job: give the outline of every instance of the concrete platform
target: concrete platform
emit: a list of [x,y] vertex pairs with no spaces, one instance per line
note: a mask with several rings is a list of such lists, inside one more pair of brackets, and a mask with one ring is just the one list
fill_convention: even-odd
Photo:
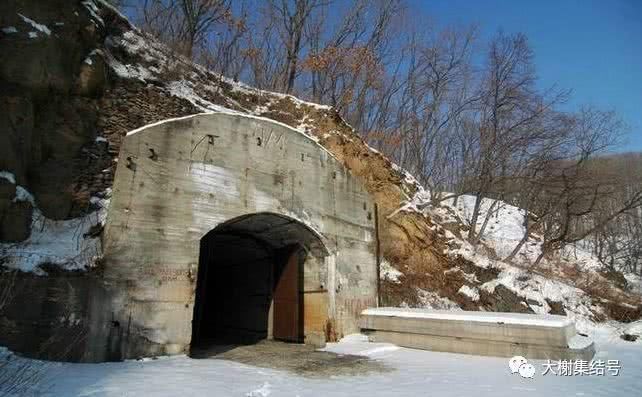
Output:
[[491,356],[510,357],[519,355],[532,359],[573,360],[590,360],[595,353],[594,344],[590,339],[577,335],[574,323],[565,316],[506,313],[443,311],[423,309],[389,308],[364,309],[361,316],[360,325],[362,332],[368,336],[370,341],[395,343],[400,346],[427,350]]

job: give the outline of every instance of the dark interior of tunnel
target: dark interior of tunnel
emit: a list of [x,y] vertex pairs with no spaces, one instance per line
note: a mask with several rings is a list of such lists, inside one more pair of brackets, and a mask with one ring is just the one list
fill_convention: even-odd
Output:
[[303,342],[303,263],[307,254],[303,247],[305,230],[300,225],[275,217],[257,217],[213,230],[201,239],[199,266],[192,329],[192,351],[213,346],[254,344],[268,337],[270,306],[273,299],[273,339],[291,342]]

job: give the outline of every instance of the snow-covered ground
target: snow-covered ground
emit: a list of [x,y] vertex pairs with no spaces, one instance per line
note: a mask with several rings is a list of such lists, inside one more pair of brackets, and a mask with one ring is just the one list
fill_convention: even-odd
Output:
[[254,367],[230,361],[211,359],[191,359],[182,355],[154,360],[98,364],[54,364],[49,366],[43,379],[32,395],[57,396],[299,396],[471,396],[632,396],[637,395],[642,387],[642,345],[604,337],[598,344],[598,352],[594,360],[619,360],[620,369],[619,374],[562,376],[550,374],[543,375],[545,361],[533,361],[536,371],[531,380],[509,372],[508,359],[433,352],[401,348],[390,344],[367,343],[362,335],[351,335],[337,343],[328,345],[326,350],[340,354],[356,354],[380,361],[391,370],[355,376],[333,376],[329,378],[305,377],[283,371]]

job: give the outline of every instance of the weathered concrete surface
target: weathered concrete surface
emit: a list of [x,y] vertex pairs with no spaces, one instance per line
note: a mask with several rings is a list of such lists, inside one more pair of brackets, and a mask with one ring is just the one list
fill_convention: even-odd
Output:
[[534,359],[590,359],[595,353],[593,342],[577,349],[570,347],[570,341],[576,334],[574,323],[563,316],[548,315],[543,316],[509,313],[486,313],[455,311],[455,312],[412,309],[380,308],[366,310],[361,314],[360,327],[372,342],[388,342],[407,347],[429,350],[469,354],[509,357],[519,355]]
[[211,230],[227,221],[250,214],[265,213],[277,214],[305,226],[308,231],[318,237],[321,247],[302,241],[311,254],[304,271],[305,334],[316,340],[331,328],[342,334],[358,331],[357,320],[362,309],[376,304],[376,264],[375,260],[373,202],[359,181],[324,149],[308,136],[281,124],[241,115],[216,113],[196,115],[152,125],[128,134],[122,144],[104,236],[104,279],[109,297],[103,304],[112,321],[95,330],[92,336],[97,342],[113,339],[119,342],[106,344],[104,351],[94,351],[92,361],[145,355],[182,353],[189,349],[200,239]]
[[524,343],[519,343],[456,337],[452,337],[385,331],[366,331],[369,341],[392,343],[400,346],[418,349],[445,352],[489,356],[506,357],[521,356],[531,359],[574,360],[590,360],[595,354],[595,349],[593,343],[586,347],[578,349],[548,345]]
[[[421,310],[386,308],[367,310],[362,313],[360,324],[361,329],[383,330],[406,333],[425,334],[457,338],[468,338],[506,342],[540,344],[555,346],[566,347],[569,339],[576,334],[574,324],[564,316],[547,315],[546,317],[534,315],[510,313],[471,312],[457,311],[453,312],[436,310]],[[511,318],[518,320],[511,322]],[[533,321],[528,321],[531,316]]]

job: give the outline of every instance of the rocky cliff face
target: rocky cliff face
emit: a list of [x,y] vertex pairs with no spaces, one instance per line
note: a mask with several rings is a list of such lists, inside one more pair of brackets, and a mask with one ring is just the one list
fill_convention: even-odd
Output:
[[0,239],[4,241],[20,241],[28,238],[33,208],[29,200],[14,200],[17,185],[32,193],[38,206],[46,217],[53,219],[65,219],[76,217],[89,210],[89,199],[84,192],[91,182],[85,175],[109,164],[104,155],[105,149],[95,142],[97,135],[96,123],[98,118],[97,98],[104,92],[107,74],[105,64],[97,53],[93,52],[97,43],[104,40],[106,33],[104,26],[90,7],[61,0],[47,1],[10,1],[0,3],[0,51],[3,55],[0,66],[0,170],[11,173],[14,177],[0,179]]

